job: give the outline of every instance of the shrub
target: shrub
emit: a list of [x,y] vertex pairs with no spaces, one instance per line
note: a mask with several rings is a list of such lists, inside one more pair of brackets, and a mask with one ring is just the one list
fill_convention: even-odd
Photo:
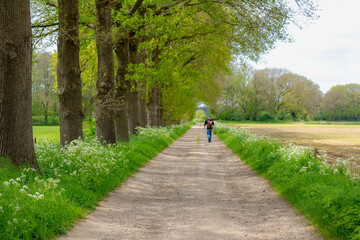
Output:
[[226,111],[224,110],[219,112],[217,116],[217,119],[221,120],[230,121],[241,121],[243,120],[243,116],[241,112],[233,109]]
[[277,114],[276,118],[279,120],[284,120],[289,121],[293,120],[293,117],[290,115],[284,112],[281,112]]
[[260,117],[260,121],[266,121],[273,120],[274,118],[274,116],[270,113],[266,111],[262,111]]

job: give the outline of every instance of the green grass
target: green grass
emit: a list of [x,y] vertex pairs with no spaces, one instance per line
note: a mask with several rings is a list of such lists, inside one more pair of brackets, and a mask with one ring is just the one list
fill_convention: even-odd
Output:
[[314,158],[312,149],[305,147],[293,145],[285,146],[279,141],[263,136],[257,136],[241,129],[231,129],[219,125],[215,127],[215,132],[222,141],[247,164],[260,175],[269,180],[273,187],[298,210],[310,220],[322,235],[329,239],[360,239],[360,187],[358,178],[351,174],[348,170],[346,162],[339,161],[335,166],[331,166],[327,165],[325,156]]
[[48,239],[64,233],[82,217],[90,211],[94,209],[98,202],[112,190],[122,183],[140,167],[168,146],[171,142],[185,133],[191,126],[193,122],[185,124],[159,128],[139,128],[139,136],[131,136],[130,142],[124,142],[111,145],[100,144],[92,137],[85,137],[84,141],[76,140],[61,150],[58,143],[50,142],[43,142],[36,145],[36,152],[38,163],[43,175],[39,175],[34,169],[27,167],[16,169],[5,159],[0,159],[0,239]]
[[45,140],[54,142],[59,143],[60,141],[60,127],[58,126],[33,126],[33,137],[37,139],[36,140],[37,142],[41,141],[40,142]]

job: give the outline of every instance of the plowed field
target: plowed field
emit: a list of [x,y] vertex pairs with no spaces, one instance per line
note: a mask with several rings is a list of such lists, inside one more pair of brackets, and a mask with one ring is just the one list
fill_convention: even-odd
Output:
[[309,146],[321,150],[326,150],[331,162],[339,158],[343,160],[352,158],[351,161],[354,166],[360,166],[360,125],[314,125],[298,123],[295,124],[226,124],[232,127],[241,127],[246,129],[255,134],[261,134],[276,138],[286,142],[291,142],[298,145]]

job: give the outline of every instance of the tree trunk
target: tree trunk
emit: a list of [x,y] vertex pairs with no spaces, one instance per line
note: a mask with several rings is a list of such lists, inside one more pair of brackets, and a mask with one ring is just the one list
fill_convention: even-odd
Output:
[[45,125],[48,125],[48,108],[46,105],[44,113],[44,121]]
[[[128,112],[129,130],[130,134],[136,134],[136,127],[140,126],[140,120],[139,99],[139,94],[137,85],[139,85],[135,82],[137,81],[131,80],[129,86],[127,94],[128,94],[128,102],[127,100],[128,108]],[[130,63],[135,64],[138,62],[138,44],[136,40],[132,39],[131,39],[129,43],[130,57]]]
[[159,105],[160,107],[159,100],[159,90],[157,87],[153,87],[151,90],[148,103],[149,117],[149,125],[153,127],[159,126],[160,124]]
[[127,71],[127,66],[129,62],[129,40],[124,38],[118,40],[115,48],[115,52],[117,57],[117,68],[116,83],[115,100],[116,104],[115,108],[115,112],[116,140],[119,141],[129,141],[128,119],[127,108],[127,94],[126,94],[128,83],[125,78]]
[[159,126],[165,126],[164,117],[164,110],[162,109],[160,104],[159,104],[158,108],[159,110],[159,114],[158,112],[159,118]]
[[140,88],[139,95],[139,103],[140,121],[140,125],[141,127],[145,127],[148,125],[147,118],[147,113],[146,96],[146,85],[139,85],[139,90]]
[[83,113],[82,112],[82,99],[81,84],[79,60],[79,52],[80,48],[79,41],[79,23],[78,0],[58,0],[59,14],[58,50],[58,58],[57,75],[58,85],[59,107],[60,139],[61,147],[74,140],[83,137],[82,124]]
[[128,93],[128,99],[127,97],[128,103],[127,101],[128,107],[128,112],[129,130],[130,134],[136,134],[136,127],[140,126],[140,114],[138,96],[138,91],[136,86],[133,81],[131,85],[131,86],[128,90],[127,95]]
[[32,119],[32,82],[31,78],[32,60],[32,37],[30,15],[30,0],[13,0],[11,1],[2,1],[0,9],[0,156],[10,158],[14,165],[19,166],[28,164],[40,172],[36,159],[33,142]]
[[96,118],[95,116],[96,124],[96,136],[101,142],[112,143],[116,142],[115,136],[114,115],[114,63],[112,46],[111,23],[111,15],[110,0],[96,0],[96,16],[97,20],[96,29],[96,40],[98,59],[98,77],[96,85],[95,102]]
[[[146,88],[146,80],[145,80],[140,84],[138,84],[139,94],[138,93],[139,109],[139,114],[140,125],[141,127],[145,127],[148,125],[147,116],[147,104],[146,95],[147,95]],[[139,54],[138,52],[138,57],[137,59],[138,63],[146,64],[146,56],[145,52],[140,52]]]

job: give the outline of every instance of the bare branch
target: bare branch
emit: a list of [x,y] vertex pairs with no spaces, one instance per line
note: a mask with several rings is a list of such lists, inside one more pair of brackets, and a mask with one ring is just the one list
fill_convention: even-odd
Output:
[[58,5],[55,3],[49,0],[47,0],[45,1],[46,5],[51,6],[57,8],[58,8]]
[[92,29],[95,29],[96,27],[94,24],[81,21],[78,23]]
[[55,29],[45,33],[42,33],[38,35],[34,36],[34,38],[39,38],[47,36],[52,34],[58,31],[60,29],[57,28]]
[[[165,11],[185,1],[183,0],[177,0],[179,1],[175,1],[173,4],[169,5],[165,5],[163,6],[154,13],[155,16],[157,16],[161,14]],[[187,3],[190,1],[186,1]]]
[[42,24],[38,25],[33,25],[30,27],[35,28],[45,28],[54,26],[58,26],[60,24],[57,22],[55,23],[48,24],[40,25]]
[[183,68],[190,63],[196,59],[196,54],[195,54],[189,58],[182,66]]
[[128,13],[130,15],[134,14],[138,9],[140,7],[144,0],[137,0],[133,7],[132,8]]

